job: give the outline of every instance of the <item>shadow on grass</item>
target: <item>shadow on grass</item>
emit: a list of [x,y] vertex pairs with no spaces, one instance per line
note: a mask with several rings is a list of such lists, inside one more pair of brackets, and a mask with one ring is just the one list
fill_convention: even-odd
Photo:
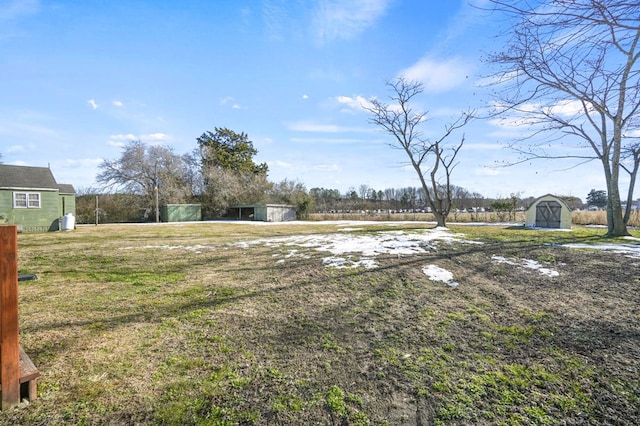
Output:
[[[550,245],[542,245],[539,238],[528,239],[525,235],[510,241],[486,241],[483,245],[455,243],[449,249],[439,245],[437,250],[410,257],[393,258],[387,255],[379,268],[330,270],[322,266],[319,258],[299,259],[294,266],[273,266],[274,260],[249,261],[229,268],[229,272],[253,275],[255,279],[244,288],[216,287],[215,282],[204,282],[192,293],[176,294],[171,302],[128,313],[111,312],[103,318],[81,319],[27,325],[22,331],[34,333],[61,330],[70,333],[74,327],[95,327],[101,330],[117,330],[131,323],[156,324],[201,309],[212,309],[240,304],[248,300],[263,299],[265,304],[285,298],[295,309],[296,294],[301,296],[316,288],[331,290],[338,301],[323,308],[312,309],[312,301],[298,301],[310,304],[310,313],[292,312],[288,322],[274,316],[258,317],[237,315],[236,321],[246,326],[247,333],[256,333],[252,328],[260,328],[270,332],[253,335],[259,342],[278,351],[269,358],[268,362],[325,362],[320,365],[309,364],[307,368],[319,376],[323,371],[326,378],[312,390],[320,393],[326,383],[338,383],[344,388],[360,386],[382,401],[395,391],[408,400],[418,400],[415,383],[403,375],[402,364],[381,361],[374,351],[384,345],[393,345],[394,349],[418,352],[427,344],[424,334],[416,325],[423,300],[413,300],[414,296],[448,292],[466,303],[465,294],[457,289],[427,285],[423,289],[406,289],[406,280],[413,279],[412,271],[419,270],[428,262],[454,262],[466,271],[467,277],[461,277],[463,287],[468,277],[475,275],[483,280],[492,280],[499,286],[503,283],[491,273],[491,255],[520,256],[545,248],[561,250],[553,245],[576,242],[592,244],[612,241],[604,236],[581,235],[553,235]],[[612,362],[609,354],[619,348],[631,354],[637,354],[640,340],[637,326],[599,319],[577,322],[568,317],[554,317],[554,335],[546,340],[544,349],[581,354],[595,367],[609,368]],[[606,418],[608,408],[614,408],[614,415],[639,416],[632,400],[617,394],[606,381],[592,398],[604,404],[599,418]],[[46,342],[35,343],[28,351],[37,355],[38,351],[63,352],[75,343],[70,336],[57,348]],[[485,293],[489,310],[518,311],[510,299],[498,300]],[[307,359],[294,359],[306,347],[326,354]],[[520,361],[519,353],[501,352],[505,363]],[[335,359],[352,369],[329,369],[325,363]],[[200,259],[193,264],[204,266],[212,259]],[[406,304],[406,311],[396,312],[390,306],[396,307]],[[244,343],[256,343],[244,336],[235,336]],[[526,289],[520,289],[517,297],[526,299]],[[270,281],[261,289],[260,277]],[[627,392],[638,391],[632,384],[627,386]],[[214,261],[224,263],[225,256],[217,256]],[[428,373],[420,377],[428,387]],[[365,305],[366,300],[378,301],[373,305]],[[302,273],[310,270],[319,271],[312,275]],[[530,357],[539,349],[532,346]],[[266,419],[270,414],[268,408],[264,408]],[[429,423],[431,419],[422,418],[420,422]],[[412,405],[413,413],[421,411]],[[255,389],[255,396],[264,392]],[[512,319],[505,314],[504,320]],[[388,374],[382,379],[380,373]]]

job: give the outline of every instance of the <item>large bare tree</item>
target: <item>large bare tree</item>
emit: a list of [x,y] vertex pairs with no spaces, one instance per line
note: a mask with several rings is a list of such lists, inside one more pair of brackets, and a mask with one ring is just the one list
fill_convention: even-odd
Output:
[[[532,2],[524,0],[490,0],[497,10],[510,15],[512,24],[508,32],[508,42],[503,50],[490,56],[490,61],[497,65],[499,70],[495,76],[500,87],[497,93],[497,110],[513,122],[527,126],[531,131],[524,137],[512,142],[511,146],[523,155],[523,162],[531,159],[572,158],[579,162],[597,160],[601,163],[607,187],[608,202],[607,206],[608,236],[626,235],[635,181],[640,163],[640,3],[636,0],[561,0]],[[621,200],[620,173],[629,173],[630,184],[627,193],[627,211],[623,212]]]
[[187,178],[187,164],[185,158],[174,153],[171,148],[158,145],[149,146],[139,140],[129,142],[123,149],[120,158],[115,160],[103,160],[99,167],[101,170],[96,179],[103,187],[145,196],[148,201],[149,209],[156,209],[156,219],[158,215],[158,204],[171,203],[179,203],[187,201],[192,197],[193,193]]
[[464,135],[458,143],[449,145],[445,142],[455,131],[468,123],[472,117],[472,113],[464,113],[452,123],[446,126],[444,133],[439,139],[433,140],[425,138],[421,129],[427,122],[427,112],[414,112],[412,105],[414,98],[423,92],[423,86],[420,82],[410,81],[401,77],[392,81],[388,81],[387,85],[391,92],[390,98],[392,103],[388,104],[376,98],[370,99],[369,104],[362,107],[370,113],[370,122],[394,138],[389,144],[393,147],[403,149],[407,155],[411,165],[418,175],[426,200],[436,219],[438,226],[446,226],[446,220],[452,206],[451,199],[451,174],[457,164],[456,158],[464,142]]

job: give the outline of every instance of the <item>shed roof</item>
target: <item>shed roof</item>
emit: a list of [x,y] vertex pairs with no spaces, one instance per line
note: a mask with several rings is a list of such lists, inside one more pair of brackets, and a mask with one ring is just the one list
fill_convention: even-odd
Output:
[[26,166],[8,165],[0,164],[0,188],[50,190],[55,191],[59,191],[63,193],[75,193],[72,185],[60,184],[57,183],[50,169],[46,167],[38,167]]
[[257,207],[278,208],[295,208],[297,207],[293,205],[283,204],[259,203],[254,203],[252,204],[244,204],[234,205],[230,207],[233,208],[253,208]]
[[558,202],[563,206],[570,211],[571,211],[571,209],[567,203],[566,202],[566,201],[559,197],[552,194],[546,194],[542,196],[541,196],[534,200],[528,208],[529,209],[530,209],[534,206],[540,201],[546,198],[551,198]]

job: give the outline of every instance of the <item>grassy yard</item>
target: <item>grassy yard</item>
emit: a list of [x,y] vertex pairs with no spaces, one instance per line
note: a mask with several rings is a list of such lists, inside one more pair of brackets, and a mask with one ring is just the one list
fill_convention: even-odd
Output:
[[[640,258],[618,253],[562,247],[565,243],[606,244],[639,244],[634,240],[603,239],[603,229],[577,228],[570,232],[535,231],[502,227],[453,227],[457,240],[425,243],[423,252],[377,254],[377,267],[336,268],[325,264],[328,253],[295,236],[350,237],[364,239],[393,234],[400,240],[431,232],[427,224],[340,225],[315,223],[304,224],[258,225],[223,223],[81,227],[71,233],[19,234],[19,271],[38,275],[38,280],[20,282],[20,343],[42,373],[36,401],[0,413],[0,425],[113,424],[220,425],[320,424],[353,425],[503,424],[507,425],[584,424],[640,424]],[[422,270],[428,264],[451,271],[457,287],[429,278]],[[525,266],[533,263],[558,273],[550,276]],[[345,259],[372,256],[358,253]]]

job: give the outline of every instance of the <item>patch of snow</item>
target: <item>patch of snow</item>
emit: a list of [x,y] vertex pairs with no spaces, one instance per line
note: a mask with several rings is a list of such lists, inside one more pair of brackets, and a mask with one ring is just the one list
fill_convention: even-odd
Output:
[[349,256],[348,258],[333,256],[323,258],[323,265],[329,267],[333,267],[339,269],[352,268],[363,267],[366,269],[372,269],[377,267],[375,260],[370,258],[361,258],[358,260],[352,260]]
[[531,226],[527,226],[527,229],[531,230],[542,231],[546,231],[565,232],[572,232],[573,230],[569,228],[551,228],[541,227]]
[[442,282],[446,284],[451,287],[457,287],[460,283],[453,281],[453,274],[449,271],[432,264],[423,268],[422,270],[425,275],[427,275],[430,280]]
[[[562,244],[561,247],[571,248],[576,249],[586,249],[595,250],[610,251],[614,253],[622,254],[630,258],[640,258],[640,244],[592,244],[572,243],[567,244]],[[630,239],[634,239],[634,237],[627,237]]]
[[[428,250],[435,249],[434,242],[451,242],[456,241],[471,244],[482,244],[478,242],[464,240],[462,234],[454,234],[445,227],[410,232],[402,231],[386,231],[368,235],[356,235],[335,233],[331,234],[302,235],[270,238],[238,243],[234,244],[241,248],[247,248],[253,245],[263,245],[276,248],[293,246],[312,249],[316,251],[332,253],[332,257],[325,258],[324,265],[338,267],[348,267],[363,266],[369,268],[376,267],[375,256],[387,254],[401,256],[409,256],[424,253]],[[344,259],[345,254],[359,254],[363,257],[359,260]],[[292,248],[290,252],[296,251]]]
[[537,261],[529,259],[524,259],[506,258],[502,256],[493,255],[491,260],[496,263],[502,263],[520,267],[527,269],[537,270],[541,275],[552,277],[559,276],[559,272],[553,269],[549,268],[543,267],[541,263]]

